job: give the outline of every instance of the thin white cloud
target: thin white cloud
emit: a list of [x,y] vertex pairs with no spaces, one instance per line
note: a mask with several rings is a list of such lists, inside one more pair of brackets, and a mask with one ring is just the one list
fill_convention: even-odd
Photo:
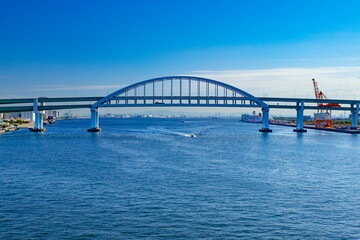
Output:
[[193,74],[199,76],[222,81],[240,88],[256,96],[295,97],[314,97],[313,88],[311,79],[314,78],[318,80],[320,89],[330,98],[354,99],[360,97],[360,91],[358,94],[358,89],[360,89],[360,67],[323,67],[319,68],[283,68],[252,70],[236,70],[214,71],[194,71]]
[[194,73],[198,73],[203,75],[206,74],[219,77],[227,77],[225,78],[234,77],[263,77],[286,76],[294,76],[314,74],[324,74],[343,73],[356,72],[360,72],[360,67],[325,67],[321,68],[279,68],[273,69],[251,70],[236,70],[214,71],[194,71]]
[[32,97],[21,95],[4,95],[0,97],[0,99],[10,99],[25,98],[30,98]]
[[119,88],[119,89],[124,87],[127,85],[91,85],[73,86],[62,86],[56,85],[54,86],[47,86],[46,88],[42,88],[41,90],[46,91],[52,91],[71,90],[95,90],[106,89]]

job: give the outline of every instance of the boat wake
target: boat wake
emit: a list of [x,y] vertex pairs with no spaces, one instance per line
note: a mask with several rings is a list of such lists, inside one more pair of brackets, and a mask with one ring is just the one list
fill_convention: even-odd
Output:
[[147,128],[150,130],[154,132],[154,133],[163,134],[179,136],[185,137],[189,137],[193,138],[197,137],[202,134],[203,131],[202,131],[198,133],[187,133],[174,131],[165,129],[166,128]]
[[182,136],[187,137],[197,137],[197,135],[195,134],[181,134]]

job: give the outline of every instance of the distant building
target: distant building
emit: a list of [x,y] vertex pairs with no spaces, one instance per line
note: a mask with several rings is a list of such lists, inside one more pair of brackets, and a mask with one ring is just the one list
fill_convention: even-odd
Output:
[[12,112],[7,114],[8,117],[6,117],[10,119],[21,118],[21,113],[19,112]]
[[314,119],[322,120],[326,120],[330,119],[330,114],[325,112],[321,113],[314,113]]
[[18,112],[8,113],[7,118],[14,119],[19,118],[28,120],[33,121],[34,121],[35,117],[34,112],[30,112],[31,111],[27,112]]
[[19,119],[17,118],[25,119],[30,121],[34,121],[35,117],[35,116],[34,112],[26,111],[28,112],[18,112],[4,113],[0,113],[0,119]]
[[32,112],[21,112],[20,114],[20,118],[26,119],[27,120],[34,121],[35,119],[35,113],[31,111]]
[[57,118],[60,117],[60,113],[58,111],[52,110],[47,110],[46,112],[45,110],[45,115],[55,117],[53,118]]
[[312,119],[313,118],[309,115],[304,115],[303,117],[304,121],[311,121]]

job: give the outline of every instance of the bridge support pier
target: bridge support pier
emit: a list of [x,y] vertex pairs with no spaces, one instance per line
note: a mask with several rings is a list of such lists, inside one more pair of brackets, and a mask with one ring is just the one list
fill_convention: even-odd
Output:
[[99,132],[103,130],[99,127],[99,117],[98,108],[94,107],[92,107],[91,110],[91,128],[86,131],[91,132]]
[[355,108],[352,104],[351,111],[351,125],[350,129],[358,129],[358,117],[359,107],[359,103],[356,103],[356,104]]
[[47,130],[43,127],[43,112],[38,110],[38,99],[34,99],[33,106],[34,111],[35,115],[35,117],[34,128],[33,128],[28,129],[33,132],[42,132]]
[[263,107],[262,110],[262,128],[258,130],[261,132],[272,132],[271,128],[270,130],[269,127],[269,107]]
[[296,129],[292,130],[295,132],[307,132],[307,130],[305,130],[303,125],[304,117],[304,103],[302,100],[299,104],[299,101],[297,104],[298,108],[296,109],[297,111],[297,118],[296,122],[297,126]]

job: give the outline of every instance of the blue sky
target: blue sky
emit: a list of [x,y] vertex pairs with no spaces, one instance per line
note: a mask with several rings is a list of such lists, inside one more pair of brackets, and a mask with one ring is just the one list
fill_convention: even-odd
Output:
[[360,24],[360,1],[260,1],[224,0],[218,1],[204,0],[179,0],[77,1],[31,1],[3,0],[0,4],[0,97],[73,96],[100,96],[112,92],[125,85],[151,78],[172,75],[192,75],[208,77],[235,85],[257,96],[312,97],[311,77],[316,77],[323,90],[333,98],[359,98],[360,76]]

